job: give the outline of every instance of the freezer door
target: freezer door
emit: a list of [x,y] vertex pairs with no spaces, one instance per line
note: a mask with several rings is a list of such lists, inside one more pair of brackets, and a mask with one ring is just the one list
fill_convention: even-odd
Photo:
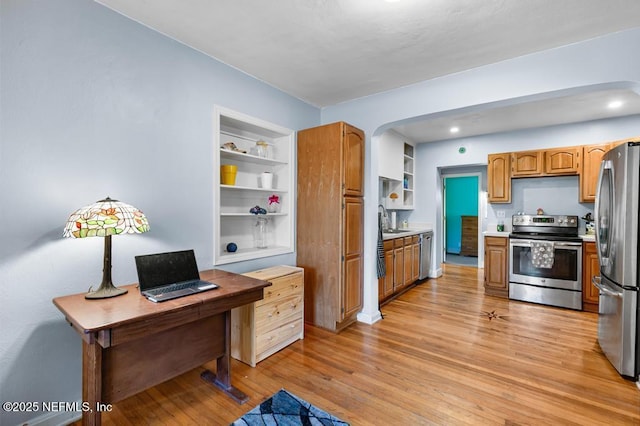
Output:
[[638,291],[632,290],[625,290],[615,284],[605,277],[595,277],[593,283],[599,290],[599,306],[598,341],[601,348],[611,363],[621,375],[633,378],[638,376],[637,353],[637,325],[637,315]]

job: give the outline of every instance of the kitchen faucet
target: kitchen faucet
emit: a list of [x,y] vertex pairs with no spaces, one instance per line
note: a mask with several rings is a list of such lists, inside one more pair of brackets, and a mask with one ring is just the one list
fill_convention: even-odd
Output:
[[378,205],[378,210],[382,209],[383,214],[382,219],[382,228],[383,230],[387,230],[389,229],[387,221],[388,221],[388,217],[386,208],[381,204]]

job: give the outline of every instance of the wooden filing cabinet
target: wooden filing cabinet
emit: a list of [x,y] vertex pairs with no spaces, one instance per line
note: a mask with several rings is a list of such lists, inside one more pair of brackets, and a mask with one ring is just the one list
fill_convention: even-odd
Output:
[[302,268],[289,266],[278,266],[242,274],[247,276],[271,282],[271,286],[264,288],[264,299],[232,310],[231,315],[232,326],[231,347],[231,356],[253,367],[259,362],[294,342],[304,337],[304,272]]
[[461,216],[461,248],[460,255],[465,256],[478,256],[478,216]]

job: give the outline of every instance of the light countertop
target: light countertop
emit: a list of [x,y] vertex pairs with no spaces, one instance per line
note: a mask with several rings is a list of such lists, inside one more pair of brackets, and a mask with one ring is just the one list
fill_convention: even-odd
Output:
[[510,234],[510,232],[504,231],[484,231],[483,234],[484,236],[501,237],[508,238]]

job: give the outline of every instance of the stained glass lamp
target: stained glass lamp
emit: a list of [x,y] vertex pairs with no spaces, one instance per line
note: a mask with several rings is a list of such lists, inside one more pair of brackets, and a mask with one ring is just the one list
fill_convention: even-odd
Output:
[[98,289],[94,291],[89,290],[84,298],[91,299],[98,299],[114,297],[127,293],[127,290],[115,287],[112,282],[111,273],[111,236],[115,235],[147,232],[150,228],[146,216],[135,207],[107,197],[95,203],[84,207],[71,214],[63,232],[63,236],[73,238],[98,237],[104,237],[103,279]]

